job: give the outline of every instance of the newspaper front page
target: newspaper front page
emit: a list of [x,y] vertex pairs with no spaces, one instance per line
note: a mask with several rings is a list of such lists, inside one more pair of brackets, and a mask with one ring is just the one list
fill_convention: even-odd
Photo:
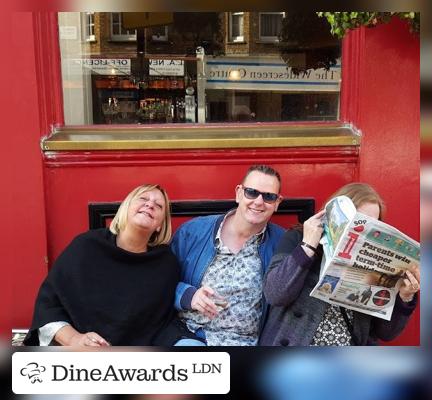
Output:
[[375,316],[386,320],[390,320],[401,281],[409,267],[420,264],[420,244],[395,228],[389,225],[356,211],[352,202],[347,196],[340,196],[331,200],[325,207],[324,234],[321,242],[323,246],[324,252],[319,281],[312,291],[310,295],[332,304]]

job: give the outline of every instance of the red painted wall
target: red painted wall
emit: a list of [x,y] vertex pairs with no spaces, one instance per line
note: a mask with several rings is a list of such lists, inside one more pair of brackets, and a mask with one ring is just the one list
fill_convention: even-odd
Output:
[[[3,341],[9,340],[10,336],[11,317],[10,313],[12,292],[14,260],[15,245],[12,246],[16,230],[14,230],[14,219],[12,213],[7,212],[3,212],[3,228],[0,234],[0,239],[2,242],[2,267],[1,271],[2,285],[0,292],[0,346],[4,346]],[[6,150],[13,148],[14,142],[14,138],[10,135],[6,135],[5,141],[2,146],[2,168],[1,177],[3,188],[13,188],[14,177],[12,169],[8,168],[15,156]],[[2,189],[0,199],[0,206],[2,210],[10,210],[14,202],[13,198],[14,196],[13,192]],[[1,63],[0,84],[3,88],[8,88],[8,77],[12,71],[12,67],[7,63]],[[11,38],[11,22],[0,23],[0,34],[4,41],[8,43]],[[13,107],[10,105],[8,97],[4,95],[0,97],[0,109],[7,115]],[[3,118],[3,129],[10,132],[13,125],[12,121]],[[7,237],[6,232],[12,232],[12,234]],[[1,50],[8,50],[9,48]]]
[[185,151],[164,152],[171,155],[168,160],[158,161],[158,151],[135,152],[134,161],[130,161],[128,154],[113,151],[105,162],[101,162],[85,153],[77,153],[74,162],[58,153],[50,154],[49,162],[45,162],[46,200],[49,211],[48,215],[49,259],[54,259],[64,247],[77,233],[88,229],[88,219],[87,206],[89,202],[121,201],[134,187],[145,182],[156,182],[164,186],[172,200],[201,199],[234,199],[234,188],[241,180],[248,167],[255,163],[266,163],[272,165],[280,171],[283,183],[282,194],[286,197],[315,197],[318,206],[339,187],[355,179],[357,156],[344,148],[333,150],[324,150],[316,149],[253,150],[207,151],[201,152],[191,151],[189,160],[185,155]]
[[360,178],[367,177],[372,184],[379,185],[380,190],[387,194],[388,219],[409,235],[419,239],[419,185],[420,143],[419,139],[420,125],[420,90],[419,62],[420,58],[419,39],[408,33],[406,25],[397,19],[394,24],[375,30],[366,30],[366,54],[374,59],[373,63],[365,62],[363,76],[364,81],[359,95],[359,104],[360,112],[358,125],[365,135],[361,147],[359,168]]
[[[420,74],[419,64],[420,56],[419,38],[409,32],[407,24],[396,18],[389,25],[382,25],[375,28],[365,28],[352,32],[346,43],[347,51],[344,55],[347,61],[353,61],[356,55],[360,55],[360,59],[350,65],[349,69],[343,71],[349,73],[357,81],[347,83],[355,100],[346,98],[342,112],[345,120],[350,122],[360,130],[362,135],[359,164],[359,179],[373,185],[384,198],[388,209],[386,221],[419,241],[419,177],[420,155]],[[392,344],[419,344],[420,315],[418,307],[408,329]]]
[[[41,135],[38,84],[36,76],[36,61],[34,43],[34,27],[31,13],[15,13],[2,20],[8,27],[8,35],[4,36],[4,41],[10,45],[10,50],[6,54],[14,55],[8,59],[11,64],[10,74],[1,76],[8,80],[1,87],[10,89],[7,100],[7,108],[2,109],[2,122],[3,136],[8,137],[11,143],[3,148],[2,161],[5,178],[2,182],[2,198],[7,200],[6,207],[2,208],[6,222],[6,229],[2,229],[1,238],[2,247],[9,255],[6,259],[6,266],[2,261],[2,271],[10,271],[12,276],[10,299],[11,323],[14,328],[28,327],[35,297],[41,281],[46,276],[47,266],[45,261],[47,236],[46,234],[42,160],[39,142]],[[10,323],[2,323],[2,333],[10,340]]]

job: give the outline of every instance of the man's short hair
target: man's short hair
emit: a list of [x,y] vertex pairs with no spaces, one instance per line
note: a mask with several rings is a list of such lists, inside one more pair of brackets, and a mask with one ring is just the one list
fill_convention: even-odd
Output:
[[257,171],[263,173],[267,175],[276,177],[279,183],[279,187],[281,187],[281,178],[279,172],[278,172],[273,168],[267,165],[252,165],[247,171],[242,181],[242,185],[244,183],[249,174],[255,171]]

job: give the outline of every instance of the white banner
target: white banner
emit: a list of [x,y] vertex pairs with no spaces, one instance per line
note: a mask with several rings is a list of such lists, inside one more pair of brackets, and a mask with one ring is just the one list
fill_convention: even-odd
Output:
[[61,40],[77,40],[78,38],[78,30],[76,26],[59,26],[59,35]]
[[149,59],[149,76],[184,76],[184,60],[154,59]]
[[135,352],[98,351],[78,352],[15,352],[12,357],[12,391],[17,394],[227,394],[230,389],[230,357],[228,353],[222,352]]
[[245,57],[241,58],[222,57],[220,58],[210,58],[206,59],[206,88],[211,89],[225,89],[248,90],[258,91],[262,90],[283,91],[315,91],[336,92],[340,91],[341,69],[339,64],[327,71],[324,69],[310,69],[297,75],[279,58],[270,59]]
[[118,58],[108,59],[82,58],[84,59],[66,59],[62,60],[62,69],[72,75],[82,75],[85,69],[92,71],[91,73],[102,75],[130,75],[131,71],[131,59],[122,59]]

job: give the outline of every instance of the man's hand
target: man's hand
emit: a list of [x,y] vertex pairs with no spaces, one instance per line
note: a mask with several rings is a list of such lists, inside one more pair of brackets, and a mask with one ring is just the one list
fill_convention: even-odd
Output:
[[191,302],[191,306],[193,310],[196,310],[210,319],[214,319],[218,313],[218,309],[216,305],[212,299],[211,299],[215,294],[214,290],[207,286],[203,286],[197,290],[194,295]]

